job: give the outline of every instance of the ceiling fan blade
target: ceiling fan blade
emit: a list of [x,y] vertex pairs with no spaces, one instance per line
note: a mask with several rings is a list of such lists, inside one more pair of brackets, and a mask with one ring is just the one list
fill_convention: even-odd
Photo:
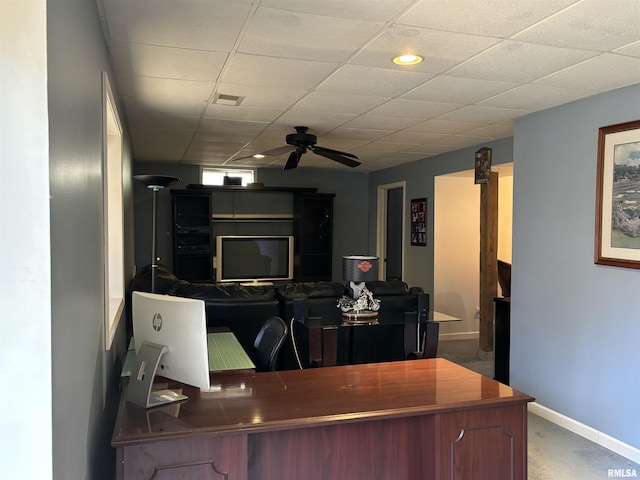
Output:
[[289,152],[297,147],[289,145],[284,145],[286,146],[283,146],[272,149],[266,151],[261,153],[266,156],[279,156]]
[[313,152],[317,154],[333,160],[349,167],[358,167],[361,163],[355,159],[359,158],[352,154],[347,153],[329,149],[321,147],[313,146],[315,147],[309,147]]
[[316,150],[321,150],[325,152],[328,152],[351,158],[358,160],[359,159],[356,155],[349,153],[335,150],[324,147],[316,146],[312,147]]
[[295,169],[297,167],[301,157],[306,151],[306,149],[303,149],[299,148],[292,152],[291,153],[284,167],[283,166],[283,170]]

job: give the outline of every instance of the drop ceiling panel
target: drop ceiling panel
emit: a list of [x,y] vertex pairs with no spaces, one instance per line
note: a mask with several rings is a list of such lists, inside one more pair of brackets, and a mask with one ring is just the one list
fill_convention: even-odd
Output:
[[229,134],[255,136],[259,134],[268,124],[267,122],[251,121],[243,121],[209,118],[203,118],[200,127],[200,131],[218,134]]
[[623,47],[614,50],[613,53],[617,53],[623,55],[631,56],[640,58],[640,41],[638,41]]
[[347,123],[344,126],[348,128],[364,129],[385,130],[394,131],[401,130],[414,125],[422,120],[419,119],[407,117],[390,117],[367,114],[365,115],[361,115]]
[[498,139],[509,137],[513,135],[513,131],[514,129],[513,124],[495,124],[468,131],[469,134]]
[[347,140],[375,141],[389,134],[389,130],[360,129],[340,127],[333,130],[326,135],[327,139]]
[[595,58],[550,75],[535,82],[539,84],[578,89],[586,88],[599,91],[607,91],[640,82],[640,58],[630,57],[613,54],[603,54]]
[[127,72],[137,76],[158,77],[172,79],[208,81],[218,76],[228,56],[227,53],[160,46],[118,41],[113,41],[110,50],[113,60],[115,71]]
[[507,37],[576,2],[578,0],[539,0],[535,1],[491,0],[466,0],[462,2],[454,2],[447,0],[423,0],[397,20],[399,23],[443,30],[502,38]]
[[452,147],[455,149],[460,149],[482,144],[489,142],[493,140],[492,138],[488,137],[465,135],[452,135],[442,139],[438,141],[438,144],[445,146]]
[[206,103],[212,93],[214,86],[214,82],[207,82],[134,76],[126,83],[128,87],[122,94],[135,97],[142,104],[151,105],[155,103],[161,102],[165,105],[173,105],[179,108],[182,103]]
[[580,62],[596,55],[596,52],[569,49],[521,42],[505,41],[448,72],[452,75],[500,81],[519,82],[529,82],[558,70]]
[[429,80],[423,84],[404,94],[401,98],[406,99],[447,103],[454,103],[461,104],[474,103],[509,90],[519,85],[519,83],[499,81],[495,80],[485,80],[474,78],[457,77],[446,75],[441,75]]
[[385,140],[389,137],[384,138],[385,141],[379,141],[373,142],[357,148],[353,150],[358,153],[362,156],[361,158],[365,159],[369,156],[381,156],[390,154],[401,151],[407,147],[401,143],[388,142]]
[[[277,123],[285,125],[295,126],[300,125],[313,127],[312,134],[321,135],[325,132],[344,124],[355,117],[356,115],[352,114],[325,112],[317,112],[306,110],[300,110],[293,108],[278,118]],[[289,133],[295,133],[292,128]]]
[[206,120],[202,122],[205,123],[205,129],[199,129],[193,136],[195,142],[218,142],[223,143],[225,142],[245,145],[250,142],[256,137],[255,133],[240,132],[240,130],[235,130],[229,129],[226,131],[222,131],[225,129],[213,129]]
[[419,146],[412,146],[406,150],[409,152],[425,155],[431,155],[445,152],[448,149],[442,145],[437,145],[437,141],[446,137],[446,135],[439,135],[438,138],[434,138],[431,143],[427,143]]
[[402,72],[384,68],[377,68],[354,65],[345,65],[339,69],[325,82],[317,89],[321,91],[336,92],[355,95],[384,96],[396,97],[421,84],[435,75],[415,72]]
[[528,110],[532,111],[541,106],[545,108],[549,108],[576,100],[597,93],[594,91],[587,91],[532,84],[526,84],[504,93],[478,103],[478,105],[513,109]]
[[[195,164],[256,165],[281,168],[288,156],[229,161],[281,146],[296,125],[308,125],[321,146],[349,152],[357,148],[368,154],[358,171],[371,171],[414,158],[451,151],[484,139],[498,139],[513,135],[513,121],[522,115],[601,92],[640,82],[640,31],[637,27],[639,0],[608,1],[602,0],[539,0],[532,2],[505,0],[322,0],[96,0],[115,78],[115,90],[123,102],[136,161],[171,161]],[[390,62],[391,56],[409,49],[425,57],[425,62],[405,69]],[[216,94],[244,97],[239,106],[209,104]],[[300,168],[347,168],[320,157]]]
[[245,146],[241,143],[221,142],[192,142],[184,156],[184,160],[196,159],[198,157],[206,157],[221,162],[228,159],[227,152],[230,150],[238,150]]
[[443,103],[427,102],[403,99],[395,99],[373,109],[368,113],[375,115],[394,117],[408,117],[426,120],[457,109],[462,105]]
[[363,1],[326,0],[320,1],[283,0],[263,0],[259,3],[266,7],[270,7],[312,14],[369,21],[378,21],[385,22],[390,18],[397,16],[416,0],[380,0],[361,2]]
[[[129,121],[132,123],[138,123],[153,122],[155,117],[165,116],[178,117],[189,117],[188,121],[194,126],[189,128],[195,128],[200,117],[206,106],[206,102],[191,102],[177,103],[171,100],[145,103],[134,97],[125,96],[123,100]],[[180,123],[176,127],[182,128]],[[186,120],[177,120],[181,122]]]
[[240,84],[221,82],[217,89],[217,93],[236,96],[243,97],[242,106],[247,107],[270,108],[288,108],[309,93],[309,90],[301,89],[290,89],[257,85]]
[[108,0],[103,2],[110,38],[147,44],[227,52],[233,47],[239,32],[251,10],[251,0],[230,2],[225,0],[196,1],[188,0],[138,0],[134,2],[127,0]]
[[327,111],[339,113],[358,114],[362,114],[376,107],[389,100],[388,97],[357,95],[352,95],[330,92],[315,91],[310,93],[297,103],[296,108],[300,110],[317,111]]
[[192,131],[188,130],[168,129],[136,128],[132,128],[133,138],[133,149],[134,157],[139,161],[180,161],[184,152],[191,141]]
[[615,2],[599,0],[582,0],[559,14],[542,21],[538,24],[514,36],[516,40],[580,49],[585,49],[605,52],[635,42],[639,39],[640,5],[639,0],[616,0]]
[[444,72],[462,61],[496,44],[500,40],[493,38],[419,28],[402,25],[392,25],[387,31],[372,42],[353,58],[349,63],[375,67],[386,64],[390,68],[399,70],[408,68],[396,65],[392,62],[392,58],[400,54],[415,54],[424,56],[424,62],[410,67],[410,71],[418,71],[436,73]]
[[407,148],[433,141],[437,137],[430,133],[410,131],[408,130],[403,130],[388,135],[382,138],[381,141],[386,142],[393,142],[403,144]]
[[234,106],[214,104],[209,104],[204,115],[207,118],[213,118],[231,120],[271,122],[277,119],[285,110],[284,108],[280,109],[276,108],[262,108],[239,106]]
[[480,121],[476,122],[466,121],[469,119],[455,121],[438,118],[419,123],[407,129],[408,131],[441,134],[451,134],[462,133],[477,129],[491,122],[486,122]]
[[224,82],[253,85],[253,84],[288,89],[313,89],[337,67],[337,63],[296,60],[243,54],[237,54],[233,58],[223,78]]
[[179,112],[175,112],[161,109],[157,106],[152,107],[141,105],[134,99],[130,97],[125,97],[125,106],[130,126],[144,128],[159,128],[164,129],[193,130],[197,128],[199,121],[199,112],[195,115],[183,115]]
[[323,16],[276,9],[259,7],[239,47],[238,52],[268,56],[333,62],[346,60],[364,43],[381,30],[382,24],[377,23]]
[[508,109],[471,105],[443,115],[438,119],[463,122],[488,123],[497,123],[509,119],[519,117],[529,112],[525,110]]

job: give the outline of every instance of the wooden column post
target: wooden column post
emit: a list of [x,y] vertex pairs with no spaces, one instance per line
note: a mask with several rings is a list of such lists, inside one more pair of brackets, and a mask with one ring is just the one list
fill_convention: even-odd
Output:
[[498,232],[498,172],[491,172],[489,182],[481,184],[480,229],[480,310],[479,337],[479,350],[487,352],[493,351],[494,317],[494,299],[497,295],[497,254]]

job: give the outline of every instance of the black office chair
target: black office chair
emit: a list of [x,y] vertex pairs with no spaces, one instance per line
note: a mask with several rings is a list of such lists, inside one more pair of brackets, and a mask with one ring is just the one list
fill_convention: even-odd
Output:
[[437,322],[429,321],[424,324],[424,330],[421,342],[422,351],[410,352],[407,356],[407,360],[412,360],[424,358],[434,358],[437,356],[437,352],[439,335],[439,323]]
[[278,355],[281,348],[288,333],[288,328],[286,324],[280,317],[273,316],[266,320],[258,333],[254,342],[253,356],[253,360],[256,366],[256,371],[261,372],[272,371],[276,370]]

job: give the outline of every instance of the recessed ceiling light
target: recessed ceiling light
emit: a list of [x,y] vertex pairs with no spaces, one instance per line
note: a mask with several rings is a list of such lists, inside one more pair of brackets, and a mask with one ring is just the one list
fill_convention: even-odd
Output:
[[423,61],[425,59],[421,56],[410,54],[403,55],[397,56],[392,59],[393,63],[400,65],[412,65],[417,64]]
[[260,159],[265,157],[265,155],[263,154],[255,154],[254,153],[253,158]]

